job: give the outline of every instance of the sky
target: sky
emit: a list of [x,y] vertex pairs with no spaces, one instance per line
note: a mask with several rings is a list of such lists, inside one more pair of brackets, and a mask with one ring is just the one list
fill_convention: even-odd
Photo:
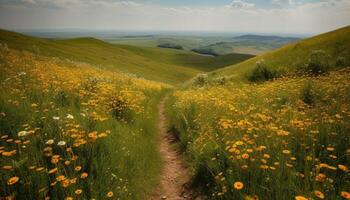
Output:
[[137,31],[195,31],[218,32],[239,32],[262,33],[301,34],[317,34],[350,25],[350,0],[0,0],[0,28],[12,30],[33,30],[37,29],[52,30],[96,30]]

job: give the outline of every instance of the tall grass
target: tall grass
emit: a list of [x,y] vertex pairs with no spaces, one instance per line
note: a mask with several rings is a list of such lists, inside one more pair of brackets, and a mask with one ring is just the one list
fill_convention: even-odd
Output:
[[140,199],[157,183],[157,175],[161,164],[159,155],[156,148],[157,130],[155,126],[156,113],[156,103],[167,86],[157,83],[141,79],[131,78],[126,75],[99,70],[91,66],[52,58],[47,58],[24,52],[12,51],[2,45],[1,49],[0,70],[0,135],[0,198],[19,199]]
[[350,138],[349,132],[350,128],[350,71],[349,68],[323,76],[313,77],[297,77],[281,78],[272,82],[266,82],[258,85],[244,84],[227,84],[223,86],[207,86],[199,90],[195,88],[190,88],[174,93],[167,104],[169,123],[178,132],[181,146],[194,173],[194,185],[199,186],[210,199],[260,199],[265,200],[278,199],[344,199],[349,198],[350,178],[349,174]]

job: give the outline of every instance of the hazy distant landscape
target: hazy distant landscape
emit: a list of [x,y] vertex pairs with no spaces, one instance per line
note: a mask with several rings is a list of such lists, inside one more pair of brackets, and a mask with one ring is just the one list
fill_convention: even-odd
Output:
[[346,0],[291,0],[287,1],[277,0],[157,1],[81,0],[14,0],[0,2],[0,199],[37,200],[115,199],[120,200],[317,200],[350,200],[350,2]]
[[197,52],[198,53],[217,56],[218,55],[223,55],[233,53],[237,53],[257,55],[280,47],[288,43],[296,41],[306,36],[288,36],[284,35],[280,36],[261,34],[262,35],[256,34],[233,33],[197,32],[161,32],[157,34],[150,34],[146,32],[115,32],[111,31],[90,32],[79,31],[71,32],[55,32],[35,31],[37,32],[24,31],[22,32],[34,36],[49,38],[68,38],[77,37],[92,36],[110,43],[133,45],[143,47],[151,47],[174,46],[178,49]]

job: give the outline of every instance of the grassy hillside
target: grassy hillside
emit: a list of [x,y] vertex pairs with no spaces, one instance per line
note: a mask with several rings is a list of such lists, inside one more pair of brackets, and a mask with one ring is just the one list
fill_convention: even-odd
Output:
[[260,84],[240,84],[234,83],[223,85],[212,85],[200,88],[196,87],[174,92],[168,103],[168,117],[172,129],[178,133],[180,147],[184,152],[194,174],[193,180],[195,185],[200,187],[210,199],[233,200],[260,199],[265,200],[276,199],[318,199],[318,195],[323,195],[325,199],[342,199],[349,191],[350,186],[349,171],[350,139],[349,135],[350,127],[350,68],[333,71],[328,75],[316,78],[310,77],[290,77]]
[[88,64],[41,56],[26,52],[9,49],[2,45],[0,49],[0,191],[0,199],[21,199],[25,200],[36,199],[111,199],[142,199],[146,192],[150,191],[157,182],[159,171],[161,167],[161,160],[157,150],[157,128],[156,124],[157,114],[156,105],[165,89],[169,89],[167,85],[105,70],[101,70]]
[[[302,200],[321,199],[349,199],[350,178],[349,174],[350,160],[350,57],[350,26],[293,44],[233,66],[214,72],[214,76],[232,76],[232,82],[217,78],[218,82],[206,84],[206,76],[199,76],[189,85],[181,90],[177,90],[170,96],[167,106],[167,115],[171,129],[178,134],[180,148],[185,152],[186,158],[194,174],[193,181],[210,199],[231,200],[245,200],[260,199],[264,200],[291,199]],[[252,84],[246,82],[245,76],[255,65],[258,60],[264,59],[269,68],[276,69],[283,67],[288,73],[297,70],[298,66],[306,63],[312,50],[325,50],[330,56],[331,71],[316,76],[302,71],[296,76],[286,76],[270,81]],[[347,63],[337,67],[336,61],[338,57],[343,57]]]
[[193,53],[167,49],[140,47],[136,47],[125,45],[116,45],[108,43],[92,38],[84,38],[60,40],[35,38],[3,30],[0,30],[0,43],[6,43],[10,48],[30,51],[40,55],[60,57],[61,58],[90,63],[96,65],[109,69],[113,69],[134,74],[149,79],[175,84],[180,83],[203,71],[208,71],[242,61],[251,57],[248,55],[243,55],[237,54],[221,57],[211,57],[203,56]]
[[283,69],[289,72],[293,72],[297,70],[300,66],[304,65],[308,60],[313,50],[322,50],[329,54],[330,56],[329,60],[332,66],[336,66],[336,60],[341,57],[345,57],[348,65],[350,62],[350,26],[320,35],[307,39],[291,44],[285,46],[277,50],[255,57],[244,62],[221,69],[215,72],[215,75],[228,75],[233,76],[240,80],[244,79],[244,75],[254,68],[257,61],[264,60],[267,66],[272,69],[281,70]]
[[[161,169],[161,161],[157,146],[157,102],[172,87],[167,84],[151,81],[115,71],[124,71],[155,80],[175,84],[181,83],[196,74],[219,69],[209,74],[216,79],[215,84],[206,84],[207,75],[197,76],[193,82],[175,91],[167,97],[166,110],[169,127],[178,137],[178,145],[183,152],[193,175],[193,185],[198,186],[209,199],[231,200],[270,199],[349,199],[350,193],[349,163],[350,157],[350,26],[289,45],[275,51],[253,58],[248,55],[236,54],[214,57],[174,50],[109,44],[93,38],[84,38],[60,40],[34,38],[6,31],[0,31],[0,45],[0,175],[0,198],[32,199],[49,197],[53,199],[143,199],[157,183]],[[246,83],[245,75],[253,69],[257,61],[264,60],[268,68],[292,74],[307,62],[313,50],[323,50],[328,54],[332,70],[319,76],[312,76],[306,73],[299,76],[285,76],[258,84]],[[249,60],[221,69],[223,67],[249,58]],[[336,65],[339,58],[344,58],[341,67]],[[217,76],[233,77],[231,82]]]

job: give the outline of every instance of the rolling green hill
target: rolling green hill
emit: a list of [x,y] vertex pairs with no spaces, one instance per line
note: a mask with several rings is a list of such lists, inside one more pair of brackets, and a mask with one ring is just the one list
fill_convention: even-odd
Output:
[[[236,34],[230,35],[215,36],[205,35],[199,35],[195,36],[187,35],[150,35],[118,36],[118,35],[107,37],[96,36],[104,40],[116,44],[125,44],[144,47],[169,46],[169,44],[180,47],[184,50],[190,51],[193,50],[200,53],[215,55],[224,55],[232,53],[250,54],[257,55],[282,47],[282,46],[295,41],[300,38],[274,36],[256,35],[241,35],[236,37],[232,37]],[[45,35],[53,37],[47,33],[42,33],[42,35]]]
[[251,57],[250,55],[240,54],[233,54],[217,57],[212,57],[204,56],[189,52],[158,48],[144,47],[137,47],[126,45],[120,45],[112,44],[93,38],[61,39],[63,40],[53,39],[46,39],[31,37],[13,32],[0,30],[0,43],[7,44],[10,48],[29,51],[46,56],[51,56],[70,59],[75,61],[86,62],[105,68],[134,74],[138,76],[153,80],[165,82],[172,84],[178,84],[204,71],[210,71],[242,61]]
[[242,80],[247,73],[255,67],[255,63],[260,60],[264,60],[266,64],[269,68],[276,69],[284,69],[290,72],[294,72],[301,66],[305,64],[308,60],[312,51],[317,50],[322,50],[329,54],[330,56],[329,60],[332,66],[335,66],[337,59],[341,58],[341,57],[345,59],[345,64],[350,64],[350,26],[348,26],[343,28],[323,34],[307,39],[287,45],[281,48],[276,50],[253,58],[237,64],[227,67],[218,70],[213,73],[214,76],[227,75],[232,76],[233,79]]

